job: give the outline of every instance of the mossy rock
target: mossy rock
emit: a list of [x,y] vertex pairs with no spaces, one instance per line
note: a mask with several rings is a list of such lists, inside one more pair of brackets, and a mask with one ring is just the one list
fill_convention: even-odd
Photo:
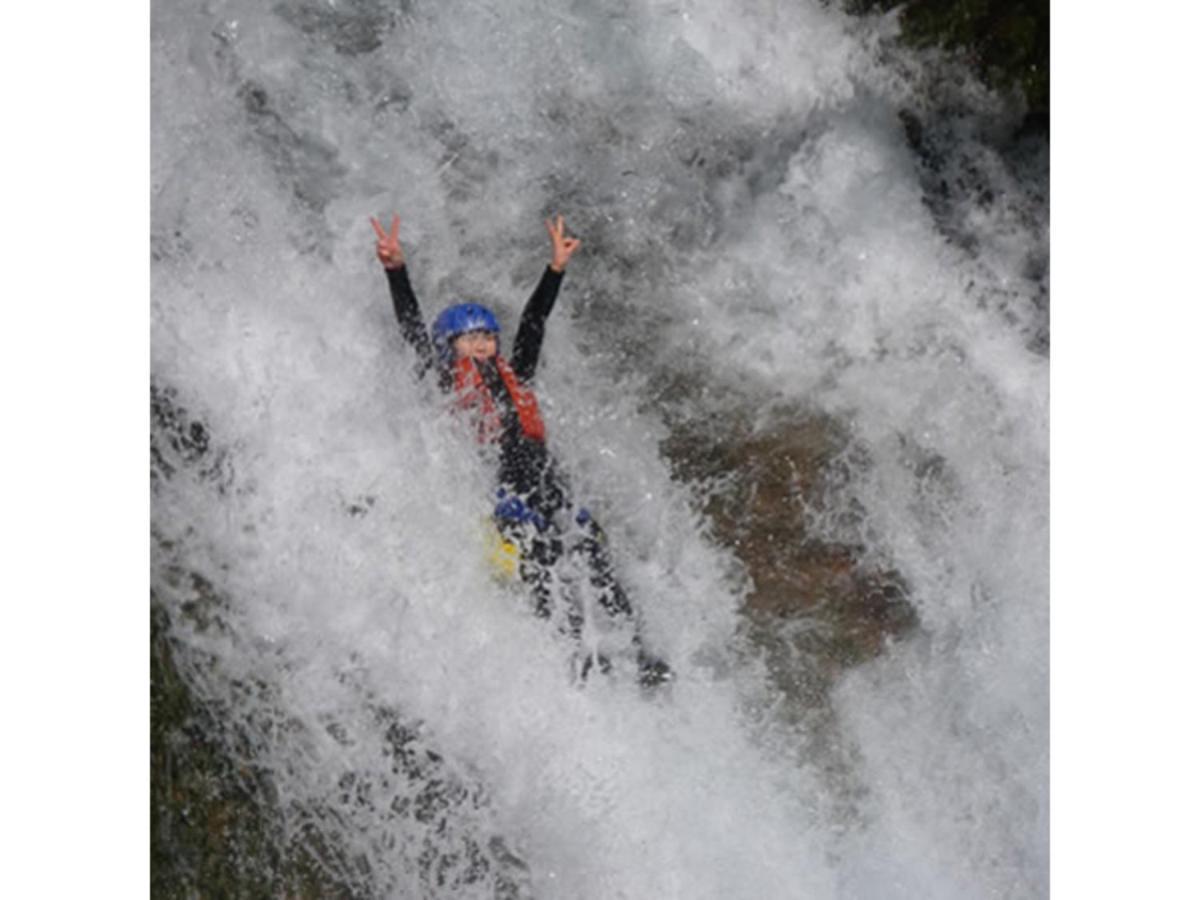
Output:
[[334,898],[351,896],[350,892],[327,877],[309,851],[287,846],[272,802],[269,780],[231,758],[221,740],[220,724],[212,711],[197,700],[175,666],[176,647],[170,636],[170,618],[162,605],[151,602],[150,680],[151,740],[150,754],[151,894],[155,898],[252,897]]
[[999,91],[1020,90],[1027,106],[1027,125],[1048,132],[1050,104],[1050,12],[1048,0],[845,0],[845,6],[851,13],[886,12],[901,7],[900,20],[903,41],[915,47],[939,47],[964,59],[984,84]]

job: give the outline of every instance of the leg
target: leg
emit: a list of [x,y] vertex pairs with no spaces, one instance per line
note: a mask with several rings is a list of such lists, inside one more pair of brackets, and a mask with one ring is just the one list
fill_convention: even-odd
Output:
[[[585,508],[576,510],[575,521],[583,535],[571,550],[583,556],[588,567],[590,584],[598,591],[598,602],[611,619],[622,622],[635,622],[633,608],[624,589],[616,577],[613,564],[607,549],[607,539],[601,527]],[[673,673],[667,663],[645,651],[639,631],[635,630],[631,640],[636,652],[640,684],[650,687],[673,679]]]
[[566,599],[566,622],[559,625],[576,640],[581,636],[584,622],[583,612],[571,596],[555,589],[559,579],[557,567],[564,554],[564,543],[557,527],[539,518],[522,520],[513,517],[503,518],[497,515],[495,521],[503,537],[517,546],[520,556],[517,572],[529,589],[535,616],[549,620],[553,615],[557,598]]
[[521,549],[521,561],[519,567],[519,573],[522,579],[529,587],[533,598],[535,615],[541,618],[550,618],[553,607],[551,586],[553,579],[553,567],[561,553],[561,547],[556,541],[544,540],[538,535],[534,535],[517,544]]
[[580,530],[578,538],[571,551],[582,557],[587,568],[589,581],[596,590],[600,605],[612,619],[633,619],[633,610],[627,595],[616,577],[613,564],[607,548],[607,540],[602,529],[586,509],[581,508],[576,511],[575,522]]

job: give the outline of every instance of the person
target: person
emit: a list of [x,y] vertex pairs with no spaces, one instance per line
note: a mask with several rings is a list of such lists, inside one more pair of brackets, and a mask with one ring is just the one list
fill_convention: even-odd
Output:
[[[531,384],[537,369],[547,320],[554,307],[568,262],[581,245],[580,239],[567,236],[562,215],[545,221],[551,242],[551,260],[522,311],[510,358],[499,354],[499,323],[491,309],[476,303],[459,303],[442,310],[427,332],[408,274],[405,256],[399,240],[399,218],[394,215],[387,231],[375,217],[370,218],[377,238],[376,254],[385,271],[394,308],[404,340],[416,351],[419,378],[433,372],[440,387],[470,419],[480,443],[496,449],[497,487],[493,519],[501,536],[519,549],[518,573],[531,590],[535,615],[552,618],[556,596],[567,596],[564,629],[577,641],[581,641],[585,619],[582,603],[568,591],[555,591],[571,569],[584,571],[597,604],[614,627],[631,626],[640,682],[651,686],[671,679],[670,667],[645,649],[629,597],[617,578],[603,530],[588,510],[574,502],[564,473],[547,446],[545,425]],[[606,672],[612,665],[602,653],[592,652],[583,656],[579,673],[584,678],[593,665]]]

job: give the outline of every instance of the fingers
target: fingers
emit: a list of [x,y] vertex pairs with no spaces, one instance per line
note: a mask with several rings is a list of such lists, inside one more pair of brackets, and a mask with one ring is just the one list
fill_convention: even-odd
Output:
[[552,239],[559,241],[564,239],[565,224],[563,215],[559,214],[556,218],[552,216],[545,220],[545,226]]
[[389,240],[393,242],[397,242],[400,222],[398,215],[393,215],[390,228],[386,233],[377,218],[373,217],[370,220],[379,241]]

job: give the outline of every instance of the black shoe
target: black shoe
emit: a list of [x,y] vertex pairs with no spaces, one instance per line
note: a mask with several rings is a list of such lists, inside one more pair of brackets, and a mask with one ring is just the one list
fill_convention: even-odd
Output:
[[638,655],[639,684],[645,687],[654,687],[673,680],[674,674],[670,667],[663,661],[640,651]]

